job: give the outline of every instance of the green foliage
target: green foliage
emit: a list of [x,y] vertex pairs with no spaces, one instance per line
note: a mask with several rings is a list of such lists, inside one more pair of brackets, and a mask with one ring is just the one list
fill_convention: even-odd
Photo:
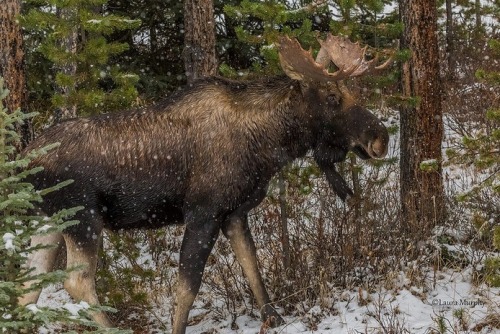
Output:
[[453,317],[457,320],[460,327],[463,331],[466,331],[469,327],[469,323],[468,325],[469,320],[469,316],[467,311],[463,308],[458,308],[454,310],[453,311]]
[[305,46],[318,46],[316,39],[316,35],[313,31],[318,29],[318,23],[313,23],[313,19],[316,18],[315,22],[328,21],[324,8],[314,8],[314,12],[310,7],[296,8],[292,8],[288,2],[284,1],[267,1],[263,2],[259,1],[244,0],[236,5],[224,5],[224,13],[238,24],[235,29],[237,40],[254,47],[254,54],[246,55],[254,59],[252,67],[255,71],[270,74],[275,74],[280,73],[279,61],[276,48],[268,47],[278,40],[279,36],[283,34],[298,37]]
[[[500,195],[500,174],[498,169],[500,165],[500,156],[499,152],[500,142],[500,108],[493,106],[486,112],[486,118],[489,123],[489,131],[481,130],[472,135],[463,137],[461,149],[450,149],[446,152],[449,159],[455,162],[466,165],[473,165],[479,170],[488,175],[482,182],[474,187],[469,191],[461,195],[461,200],[465,200],[483,189],[491,189],[496,196]],[[488,72],[484,70],[478,70],[476,73],[477,77],[493,87],[500,87],[500,82],[498,79],[499,72]],[[500,50],[498,40],[493,40],[490,44],[496,54],[500,55]]]
[[[152,301],[165,302],[164,297],[172,296],[174,292],[174,285],[176,281],[178,263],[171,260],[172,246],[179,252],[183,228],[177,233],[178,241],[171,236],[172,230],[176,230],[175,226],[167,229],[122,231],[114,233],[104,233],[104,246],[100,256],[103,265],[98,267],[96,286],[98,295],[105,296],[105,303],[120,310],[120,320],[124,320],[124,324],[139,332],[143,331],[141,324],[150,322],[149,315],[156,313],[153,308]],[[123,319],[123,314],[133,314],[133,322],[128,319]],[[109,289],[110,285],[114,289]]]
[[438,171],[439,167],[439,162],[435,159],[431,159],[433,160],[422,161],[419,166],[420,170],[426,172],[433,172]]
[[434,320],[436,322],[437,328],[438,333],[443,334],[444,334],[448,331],[448,327],[446,322],[446,318],[442,315],[438,314]]
[[488,283],[489,284],[494,287],[500,287],[500,257],[496,256],[497,257],[489,257],[485,260],[484,269],[485,274],[485,278]]
[[314,188],[313,179],[318,177],[322,174],[318,167],[314,164],[310,164],[306,166],[293,165],[283,171],[286,175],[289,186],[294,187],[301,195],[305,196],[310,195]]
[[[84,115],[125,108],[131,105],[137,99],[137,92],[134,86],[138,80],[138,76],[125,72],[117,65],[110,65],[111,59],[121,54],[129,48],[128,44],[123,42],[108,42],[109,35],[138,27],[141,22],[99,10],[108,2],[104,0],[87,1],[83,0],[68,1],[48,0],[27,0],[27,5],[29,9],[22,19],[23,25],[28,31],[31,38],[27,38],[28,52],[28,65],[39,69],[29,81],[30,86],[43,89],[39,82],[45,82],[47,77],[56,79],[53,90],[45,91],[44,95],[50,97],[51,104],[48,108],[71,108],[75,105],[78,113]],[[40,62],[47,64],[44,68],[40,68]],[[53,86],[52,81],[47,87]]]
[[[465,165],[473,165],[477,170],[482,172],[485,176],[481,182],[459,196],[457,200],[471,204],[474,200],[474,196],[482,192],[487,191],[490,197],[500,197],[500,175],[499,171],[500,163],[500,109],[497,105],[493,105],[486,113],[486,119],[488,123],[488,128],[477,132],[472,135],[464,136],[462,140],[462,146],[458,149],[449,149],[446,154],[450,160]],[[498,250],[500,245],[500,227],[497,223],[492,225],[490,222],[494,222],[497,218],[494,213],[481,212],[481,213],[476,212],[473,217],[472,222],[481,237],[487,239],[493,248]],[[484,265],[484,276],[486,281],[491,285],[496,287],[500,286],[500,256],[491,256],[486,259]],[[499,72],[480,69],[476,73],[476,77],[486,85],[491,85],[493,90],[500,86]],[[489,43],[493,53],[500,56],[500,43],[498,39],[493,39]],[[488,217],[491,213],[492,217]]]
[[500,250],[500,226],[496,226],[493,231],[493,245],[496,250]]
[[[110,61],[110,65],[117,66],[124,72],[137,74],[139,78],[136,87],[142,99],[150,100],[159,98],[176,89],[185,82],[184,67],[182,59],[184,44],[183,13],[183,1],[133,0],[128,1],[108,0],[105,7],[108,14],[140,21],[139,25],[132,30],[126,30],[113,33],[106,37],[106,41],[121,43],[127,41],[129,48],[117,57],[113,57]],[[217,49],[221,50],[223,43],[221,42]]]
[[389,135],[393,136],[399,133],[399,126],[396,124],[388,126],[387,127],[387,128]]
[[[477,231],[478,235],[488,243],[492,245],[494,250],[500,250],[500,225],[494,225],[483,216],[487,213],[476,214],[473,217],[473,224]],[[481,273],[482,276],[487,283],[494,287],[500,287],[500,256],[496,255],[489,255],[484,262],[484,267]]]
[[[147,244],[146,240],[142,239],[142,234],[132,233],[112,233],[107,235],[106,242],[109,242],[113,247],[107,250],[102,256],[109,265],[99,269],[99,279],[97,287],[107,298],[107,303],[120,309],[127,308],[146,309],[150,308],[146,291],[140,282],[154,281],[155,273],[153,269],[147,267],[143,264],[139,265],[138,262],[141,255],[141,249],[138,245],[142,243]],[[108,286],[112,286],[115,288],[110,291]]]
[[[22,331],[31,332],[41,326],[46,326],[53,323],[66,323],[97,327],[95,323],[89,319],[89,312],[97,309],[83,302],[56,308],[40,307],[32,304],[25,306],[18,304],[18,299],[29,291],[40,289],[50,284],[61,282],[66,276],[66,272],[58,270],[50,273],[34,275],[31,270],[26,270],[27,255],[46,246],[40,246],[32,247],[28,246],[32,236],[58,232],[78,222],[70,219],[81,207],[62,210],[49,217],[36,216],[33,212],[34,206],[43,200],[43,196],[49,192],[56,191],[69,182],[64,182],[44,191],[36,191],[32,185],[26,181],[27,177],[40,171],[40,168],[32,168],[28,166],[32,159],[43,154],[58,145],[55,144],[29,152],[24,156],[16,155],[14,146],[20,139],[13,126],[22,124],[25,119],[34,116],[30,114],[24,114],[19,110],[8,113],[1,102],[6,96],[8,92],[3,87],[3,79],[0,78],[0,235],[0,326],[2,333],[18,333]],[[23,285],[27,282],[37,280],[30,288]],[[88,331],[88,333],[105,333],[103,330]]]

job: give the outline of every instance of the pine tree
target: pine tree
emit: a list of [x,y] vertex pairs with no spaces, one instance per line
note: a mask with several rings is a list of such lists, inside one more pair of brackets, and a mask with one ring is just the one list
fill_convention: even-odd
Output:
[[[247,46],[243,49],[247,53],[246,57],[253,59],[252,68],[252,72],[267,74],[271,75],[281,73],[277,52],[278,51],[274,48],[268,46],[277,41],[280,35],[285,34],[299,38],[306,47],[316,45],[316,35],[313,31],[313,18],[315,12],[323,13],[324,9],[324,3],[317,7],[316,6],[295,8],[290,7],[286,1],[280,1],[276,0],[263,2],[257,1],[243,0],[239,5],[228,5],[224,6],[224,12],[231,19],[235,20],[238,24],[235,28],[235,33],[238,40]],[[232,76],[236,76],[240,75],[226,63],[222,65],[221,70],[224,75]]]
[[[446,153],[452,162],[468,166],[473,165],[477,170],[482,172],[485,176],[481,182],[458,196],[458,200],[474,209],[474,203],[479,200],[476,196],[482,192],[496,204],[500,198],[500,109],[498,98],[497,101],[491,101],[491,107],[486,112],[486,118],[489,125],[487,129],[482,129],[471,135],[462,138],[462,144],[459,149],[448,149]],[[477,213],[473,216],[473,224],[481,234],[491,238],[493,249],[500,250],[500,224],[498,224],[498,216],[500,212],[496,210]],[[496,287],[500,287],[500,256],[492,256],[485,260],[484,274],[487,282]],[[500,72],[481,69],[476,71],[476,76],[482,83],[490,86],[494,90],[500,88]],[[494,55],[500,56],[500,40],[494,38],[488,43]]]
[[[27,176],[34,174],[40,171],[39,167],[32,168],[28,167],[31,160],[55,147],[57,143],[28,153],[24,156],[16,155],[15,145],[21,140],[15,129],[15,125],[22,125],[25,119],[34,115],[25,114],[18,110],[8,113],[2,102],[9,92],[3,88],[3,80],[0,76],[0,332],[9,334],[24,331],[31,332],[40,326],[46,326],[53,323],[81,324],[94,327],[98,326],[89,319],[89,312],[96,309],[83,302],[76,304],[67,304],[58,308],[39,307],[32,304],[24,306],[18,304],[18,299],[32,289],[38,289],[64,280],[66,273],[60,270],[49,273],[35,275],[26,270],[27,255],[37,250],[41,246],[33,247],[28,246],[32,236],[48,233],[61,232],[64,228],[78,222],[70,219],[81,207],[71,208],[62,210],[49,217],[38,216],[32,212],[36,204],[42,201],[45,194],[56,191],[72,181],[65,181],[52,188],[36,191],[33,186],[25,180]],[[27,289],[23,283],[34,280],[38,282],[31,287]],[[110,332],[106,330],[98,330],[91,333]]]
[[129,45],[129,49],[123,52],[119,58],[115,57],[111,60],[112,64],[119,64],[122,70],[138,74],[140,78],[137,87],[142,99],[157,99],[176,89],[186,82],[184,65],[182,60],[185,29],[183,23],[183,16],[184,10],[182,1],[134,0],[127,1],[117,0],[109,0],[107,4],[109,13],[118,16],[123,16],[142,21],[137,29],[117,32],[110,35],[107,39],[111,42],[115,41],[122,42],[126,41]]
[[[41,74],[52,76],[55,80],[55,90],[50,98],[53,109],[66,110],[76,109],[80,115],[86,115],[106,111],[122,109],[131,105],[137,97],[137,91],[134,86],[138,79],[137,75],[123,72],[118,65],[110,65],[111,58],[116,57],[129,48],[127,43],[113,42],[108,42],[106,37],[116,32],[134,28],[140,24],[140,20],[131,20],[108,12],[106,6],[107,0],[94,0],[90,1],[82,0],[69,1],[53,0],[40,1],[36,0],[28,0],[27,4],[31,8],[23,18],[24,25],[33,37],[38,35],[38,39],[29,39],[34,44],[29,47],[51,63],[50,73]],[[30,55],[30,60],[36,57]]]
[[[253,71],[262,71],[267,74],[275,74],[280,72],[278,58],[276,50],[267,46],[277,41],[278,36],[285,34],[299,38],[303,46],[316,49],[320,46],[317,42],[318,33],[330,32],[347,36],[354,41],[360,41],[378,48],[386,47],[391,40],[397,37],[401,30],[401,24],[397,23],[397,12],[383,13],[384,5],[389,1],[377,0],[353,1],[306,1],[292,2],[281,0],[264,1],[244,0],[237,4],[228,4],[224,6],[225,15],[237,25],[234,29],[237,39],[243,44],[242,49],[253,62]],[[222,67],[230,75],[230,67]]]

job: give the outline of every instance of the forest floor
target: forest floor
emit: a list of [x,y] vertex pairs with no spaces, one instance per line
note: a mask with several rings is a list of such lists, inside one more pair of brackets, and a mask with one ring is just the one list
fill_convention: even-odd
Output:
[[[372,285],[369,291],[361,287],[344,290],[333,288],[323,300],[318,301],[315,305],[297,304],[292,314],[279,310],[283,314],[286,324],[274,329],[269,329],[261,322],[256,309],[249,311],[242,307],[230,313],[225,311],[224,301],[207,286],[203,285],[190,316],[190,325],[187,332],[192,334],[213,333],[238,333],[242,334],[265,333],[337,333],[341,334],[376,333],[392,334],[465,333],[500,333],[500,288],[492,288],[483,282],[477,281],[475,268],[471,266],[463,268],[435,270],[429,267],[420,267],[415,264],[408,266],[406,270],[394,273],[376,285]],[[148,322],[140,327],[134,326],[134,333],[166,333],[171,332],[172,296],[155,296],[149,310],[137,316],[143,322],[146,317]],[[41,306],[52,306],[71,305],[71,299],[60,284],[44,289],[39,304]],[[120,324],[120,328],[134,323],[134,314]],[[55,327],[41,332],[46,333],[59,332]],[[450,250],[456,251],[456,246],[449,246]]]

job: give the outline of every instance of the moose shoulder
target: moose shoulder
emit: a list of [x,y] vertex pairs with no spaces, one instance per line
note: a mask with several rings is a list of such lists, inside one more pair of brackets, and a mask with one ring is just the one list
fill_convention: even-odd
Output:
[[[52,127],[31,144],[29,149],[60,141],[60,146],[34,161],[35,165],[43,166],[44,170],[30,179],[38,190],[72,178],[75,183],[47,196],[39,208],[48,215],[62,208],[82,205],[86,208],[77,214],[81,224],[68,228],[65,233],[33,238],[33,244],[49,243],[61,244],[63,239],[67,246],[68,266],[85,265],[84,269],[69,274],[65,287],[74,298],[98,305],[94,284],[99,238],[103,228],[116,229],[156,227],[184,222],[186,227],[180,255],[177,301],[173,327],[173,333],[185,333],[190,308],[199,289],[205,264],[220,231],[228,238],[259,305],[263,319],[277,325],[284,321],[273,308],[258,269],[254,244],[247,223],[247,213],[263,200],[270,178],[286,164],[312,150],[316,161],[339,196],[344,199],[353,192],[334,168],[334,163],[342,161],[350,149],[364,159],[382,157],[387,153],[388,131],[375,116],[355,102],[340,80],[381,70],[390,62],[377,67],[377,59],[365,62],[364,49],[341,38],[328,35],[315,61],[296,41],[285,37],[280,40],[280,61],[286,75],[249,82],[232,81],[220,78],[205,79],[154,106],[143,109],[70,120]],[[29,261],[38,273],[51,270],[58,248],[38,250]],[[95,320],[105,326],[112,326],[106,315],[100,312],[93,314]],[[22,303],[35,303],[39,295],[38,290],[23,297]],[[340,69],[332,74],[327,71],[331,61]]]

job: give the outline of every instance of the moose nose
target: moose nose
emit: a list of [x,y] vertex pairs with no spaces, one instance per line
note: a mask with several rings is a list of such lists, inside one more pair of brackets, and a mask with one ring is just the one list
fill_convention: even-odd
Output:
[[387,142],[384,140],[380,138],[377,139],[371,142],[371,149],[373,154],[376,158],[380,158],[384,157],[387,153]]

